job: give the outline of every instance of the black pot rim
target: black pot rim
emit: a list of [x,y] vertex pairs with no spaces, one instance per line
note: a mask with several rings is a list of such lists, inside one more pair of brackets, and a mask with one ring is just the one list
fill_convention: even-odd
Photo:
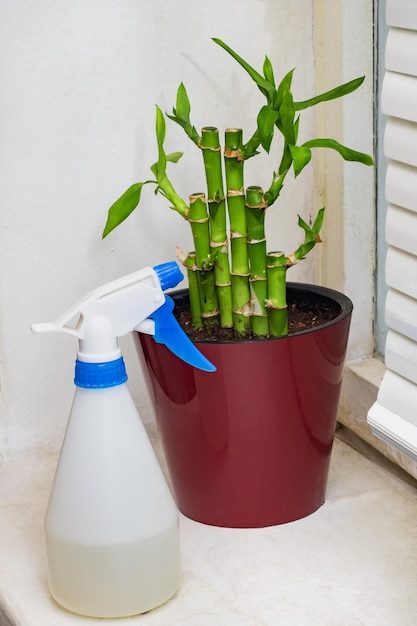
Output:
[[[314,298],[324,301],[330,301],[337,304],[340,308],[340,311],[335,318],[321,325],[292,333],[283,337],[273,337],[233,341],[234,340],[227,341],[228,344],[239,343],[251,343],[259,341],[279,341],[303,335],[327,328],[336,324],[352,314],[353,304],[349,297],[339,291],[326,287],[313,284],[292,282],[287,282],[287,289],[288,299],[291,300],[291,294],[295,300],[297,295],[308,294]],[[186,288],[166,293],[174,299],[175,304],[181,306],[182,301],[185,308],[187,302],[189,305],[188,288]],[[203,340],[198,343],[207,344],[223,343],[224,342],[216,341]]]

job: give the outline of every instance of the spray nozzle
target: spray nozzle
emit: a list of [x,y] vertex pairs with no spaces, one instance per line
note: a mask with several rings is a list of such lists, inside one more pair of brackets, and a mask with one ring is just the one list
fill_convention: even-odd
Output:
[[153,268],[157,275],[160,283],[161,289],[164,291],[170,288],[176,287],[183,279],[183,275],[177,263],[174,261],[157,265],[153,267]]
[[176,262],[169,262],[152,268],[148,267],[98,288],[77,303],[54,322],[41,324],[32,324],[33,332],[63,332],[77,337],[80,342],[78,360],[87,363],[104,363],[120,358],[120,350],[116,339],[134,330],[153,335],[156,341],[163,343],[175,354],[194,367],[213,372],[216,368],[205,358],[184,333],[172,313],[174,303],[162,292],[166,289],[174,287],[182,280],[183,276]]

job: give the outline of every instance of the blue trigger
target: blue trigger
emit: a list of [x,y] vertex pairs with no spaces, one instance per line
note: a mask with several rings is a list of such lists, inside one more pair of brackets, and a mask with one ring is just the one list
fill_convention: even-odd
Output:
[[190,365],[197,368],[208,372],[212,372],[216,371],[216,367],[200,352],[183,331],[174,316],[172,312],[174,308],[174,302],[169,296],[165,296],[165,303],[149,316],[155,323],[155,331],[154,338],[156,342],[164,344],[177,356]]

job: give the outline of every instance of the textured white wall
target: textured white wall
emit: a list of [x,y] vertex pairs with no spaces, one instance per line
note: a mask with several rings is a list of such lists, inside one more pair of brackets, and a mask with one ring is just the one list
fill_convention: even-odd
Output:
[[[51,450],[60,444],[73,393],[73,366],[77,345],[69,336],[34,336],[29,329],[32,322],[53,320],[92,288],[143,266],[172,259],[176,243],[188,248],[190,241],[187,226],[149,193],[139,212],[103,243],[100,236],[108,207],[129,184],[148,177],[148,165],[155,157],[154,128],[154,103],[168,111],[174,103],[176,88],[182,79],[190,92],[195,125],[242,126],[251,132],[248,120],[262,101],[246,76],[223,51],[210,41],[211,35],[223,38],[260,69],[266,52],[282,73],[295,66],[294,92],[301,99],[314,94],[313,4],[304,0],[214,0],[210,2],[147,0],[71,0],[46,0],[42,2],[3,0],[0,5],[0,108],[1,130],[0,153],[0,383],[0,453],[4,455],[39,445]],[[275,228],[275,217],[269,216],[268,225],[274,232],[270,247],[287,249],[298,243],[293,209],[307,216],[311,209],[310,174],[304,173],[301,188],[294,191],[290,183],[282,199],[292,211],[289,220],[282,205],[283,225]],[[186,196],[202,187],[202,179],[193,145],[184,169],[174,168],[176,185]],[[133,394],[146,414],[146,398],[130,338],[123,340]],[[174,131],[167,147],[174,150],[186,147],[179,129]],[[269,185],[271,169],[261,172],[261,163],[254,181]],[[308,263],[300,271],[308,280],[310,272]],[[289,246],[284,243],[287,233],[293,238]],[[308,124],[301,128],[308,135]]]
[[[317,281],[347,294],[355,304],[350,333],[348,358],[352,360],[372,356],[374,348],[374,331],[375,231],[376,223],[374,189],[375,168],[334,158],[332,151],[322,151],[315,160],[317,203],[325,205],[327,211],[323,235],[324,243],[315,255]],[[332,102],[319,109],[318,122],[319,134],[334,137],[345,144],[367,153],[373,153],[373,121],[374,103],[373,58],[374,47],[373,36],[373,0],[350,0],[346,2],[335,2],[331,0],[315,0],[316,58],[316,76],[319,91],[324,91],[338,82],[346,82],[357,76],[365,75],[365,81],[358,91],[341,100]]]
[[[375,291],[376,236],[375,167],[365,167],[358,164],[349,163],[344,166],[345,173],[343,191],[344,236],[343,291],[355,302],[355,313],[352,320],[348,357],[353,360],[373,355],[374,347]],[[343,107],[343,137],[362,151],[372,154],[374,149],[373,117],[374,113],[373,48],[373,18],[374,4],[373,0],[355,0],[343,4],[342,22],[343,26],[342,42],[343,62],[342,80],[348,80],[354,75],[365,75],[366,79],[359,92]]]

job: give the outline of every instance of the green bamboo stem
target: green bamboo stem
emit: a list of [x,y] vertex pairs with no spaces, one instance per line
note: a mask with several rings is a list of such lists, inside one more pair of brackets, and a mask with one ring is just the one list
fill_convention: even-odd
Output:
[[245,210],[244,179],[244,162],[240,150],[242,146],[242,129],[226,129],[225,134],[225,148],[224,155],[227,191],[227,200],[230,228],[231,264],[232,298],[234,329],[239,334],[246,334],[250,329],[250,306],[249,263],[247,247],[247,230]]
[[202,315],[200,297],[199,288],[198,271],[195,252],[190,252],[183,261],[183,263],[187,271],[189,290],[190,305],[192,322],[194,328],[198,329],[203,327]]
[[270,335],[274,337],[286,336],[288,333],[288,312],[286,296],[286,283],[287,259],[283,252],[271,252],[266,255],[268,287],[268,296],[267,305],[269,316]]
[[265,202],[262,187],[252,186],[247,188],[246,193],[246,215],[248,235],[248,252],[250,267],[251,309],[251,321],[252,331],[255,335],[265,337],[269,335],[269,322],[266,304],[268,293],[266,262],[265,212],[267,206]]
[[195,260],[197,267],[197,272],[200,291],[201,316],[204,322],[204,326],[209,327],[218,321],[219,314],[213,267],[211,260],[210,238],[209,227],[209,219],[205,197],[203,193],[190,195],[190,209],[187,218],[190,224],[192,232],[195,250]]
[[233,324],[232,311],[232,296],[230,270],[229,264],[226,219],[226,206],[224,194],[221,155],[218,129],[211,127],[204,127],[202,131],[200,145],[203,155],[208,195],[208,202],[210,221],[210,243],[211,253],[214,264],[214,270],[220,313],[220,322],[223,327],[231,328]]

